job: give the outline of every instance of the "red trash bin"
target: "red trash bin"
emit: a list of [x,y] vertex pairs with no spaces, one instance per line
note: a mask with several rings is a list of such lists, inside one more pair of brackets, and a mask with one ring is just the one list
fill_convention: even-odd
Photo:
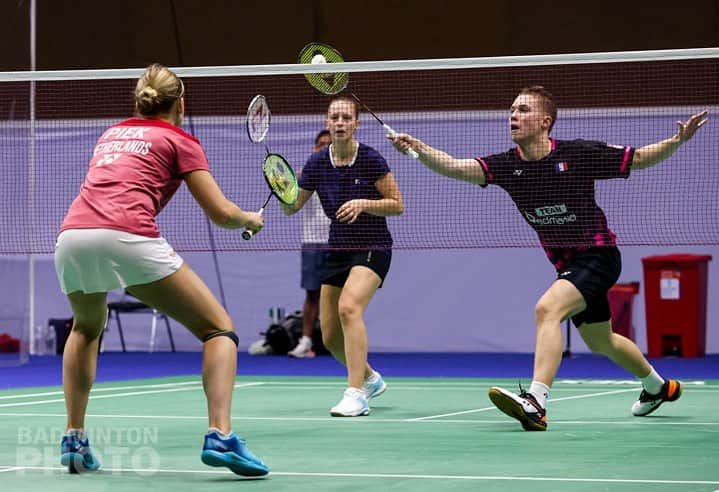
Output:
[[608,301],[610,306],[612,323],[612,331],[618,334],[625,336],[631,340],[635,340],[634,328],[632,323],[634,298],[639,291],[639,282],[632,282],[616,284],[608,290]]
[[705,356],[708,270],[708,262],[713,258],[709,255],[676,254],[672,255],[643,257],[648,351],[650,357],[672,356],[689,357],[701,357]]

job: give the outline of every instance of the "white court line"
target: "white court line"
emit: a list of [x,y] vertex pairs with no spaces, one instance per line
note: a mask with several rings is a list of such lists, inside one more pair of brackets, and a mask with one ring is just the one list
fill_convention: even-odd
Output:
[[[465,382],[457,381],[444,381],[440,379],[434,382],[426,381],[419,385],[407,385],[402,382],[396,383],[391,383],[391,389],[404,390],[426,390],[485,389],[488,383]],[[629,380],[563,380],[555,382],[552,391],[579,391],[588,386],[607,386],[628,385],[640,388],[640,382]],[[345,383],[341,382],[321,381],[317,382],[297,381],[263,381],[261,382],[245,383],[246,387],[264,386],[271,387],[289,387],[299,389],[309,389],[329,387],[344,387]],[[181,382],[125,386],[92,388],[92,393],[132,389],[155,388],[201,384],[201,380]],[[63,391],[50,391],[52,392],[32,393],[0,396],[0,400],[17,399],[44,396],[62,395]],[[691,390],[700,390],[710,392],[719,390],[719,386],[706,386],[706,381],[681,381],[684,387],[692,386]]]
[[[719,481],[699,480],[680,480],[597,478],[540,477],[524,476],[461,475],[445,475],[382,473],[291,472],[273,471],[267,477],[278,476],[345,478],[376,478],[433,480],[492,481],[522,481],[586,483],[613,483],[684,485],[719,485]],[[144,468],[102,468],[104,472],[116,473],[121,472],[133,472],[139,475],[147,475],[160,473],[177,474],[215,474],[230,475],[227,470],[199,470]],[[17,471],[32,470],[66,472],[65,468],[57,467],[24,466],[16,467]],[[257,478],[247,478],[251,480],[257,480]]]
[[22,467],[16,466],[13,467],[0,469],[0,473],[10,472],[15,471],[22,469]]
[[[389,381],[388,386],[389,390],[412,391],[424,390],[433,391],[456,391],[460,390],[473,391],[486,391],[490,386],[486,383],[481,385],[467,386],[456,386],[452,387],[436,385],[438,386],[406,385]],[[320,385],[312,383],[289,383],[264,383],[263,388],[268,389],[279,388],[296,390],[318,390],[330,388],[346,388],[346,382],[340,382],[329,385]],[[552,392],[575,392],[586,391],[592,389],[587,385],[582,386],[576,385],[574,386],[556,387],[552,386]],[[689,388],[693,391],[713,392],[719,392],[719,386],[713,388],[709,387],[695,387]],[[612,387],[616,389],[616,385],[607,386],[604,385],[593,388],[595,389]],[[641,386],[636,386],[631,389],[637,392],[641,390]],[[688,389],[683,383],[684,389]]]
[[[140,391],[121,393],[117,393],[106,395],[92,395],[88,398],[92,400],[131,396],[153,394],[201,390],[203,386],[201,386],[153,390],[147,391]],[[27,406],[60,402],[64,402],[64,399],[52,399],[48,400],[45,400],[11,403],[0,404],[0,408],[10,407]],[[252,386],[262,385],[262,382],[257,382],[253,383],[244,383],[236,384],[234,388],[240,388]]]
[[[126,386],[93,388],[91,393],[119,390],[150,388],[158,388],[176,386],[181,386],[193,384],[201,384],[201,381],[190,381],[188,382],[166,383],[158,384],[140,385]],[[21,394],[16,395],[0,396],[0,400],[9,399],[27,398],[32,397],[45,396],[62,395],[64,391],[53,391],[49,392]]]
[[[201,383],[195,381],[185,382],[156,384],[93,389],[89,399],[102,399],[129,396],[187,391],[202,389]],[[306,383],[298,382],[294,384],[290,382],[259,382],[237,383],[233,388],[244,389],[256,387],[290,387],[294,389],[305,389],[314,387],[314,385],[307,386]],[[496,408],[492,406],[456,412],[414,418],[409,420],[423,420],[488,411]],[[626,389],[568,397],[556,398],[548,400],[554,402],[567,400],[587,398],[597,396],[627,392],[636,391],[636,387]],[[0,408],[27,406],[64,402],[64,398],[12,403],[0,403]],[[106,391],[115,391],[119,389],[150,388],[159,388],[163,389],[110,394],[106,395],[96,395],[95,392]],[[434,390],[439,388],[432,386],[405,386],[399,385],[392,385],[392,389],[405,390],[427,389]],[[59,391],[32,394],[36,396],[63,394]],[[0,398],[22,398],[32,396],[29,394],[23,395],[11,395]],[[325,385],[342,386],[342,383],[325,382]],[[714,388],[703,388],[702,391],[713,392]],[[478,385],[477,389],[484,389],[487,385]],[[179,388],[165,388],[168,386],[184,386]],[[561,388],[568,391],[575,388]],[[193,384],[198,386],[188,387]]]
[[[453,419],[431,420],[396,418],[377,418],[373,417],[352,419],[329,417],[283,417],[233,416],[232,420],[243,421],[299,422],[331,422],[339,425],[343,424],[352,425],[371,425],[375,423],[389,423],[472,424],[506,425],[506,420]],[[625,421],[596,421],[592,420],[584,421],[552,420],[552,424],[583,425],[629,425],[694,426],[719,426],[719,421],[713,422],[655,421],[651,417],[647,419],[636,419]],[[115,414],[87,414],[85,417],[106,419],[169,420],[206,420],[207,416],[157,415]],[[0,412],[1,417],[48,417],[55,418],[66,417],[66,413],[18,413]]]
[[[611,391],[566,397],[549,399],[548,402],[555,402],[568,400],[581,399],[607,395],[630,392],[635,392],[637,388],[624,389]],[[451,416],[482,412],[496,409],[495,405],[490,407],[486,407],[451,413],[434,415],[430,416],[407,419],[410,421],[426,420]]]

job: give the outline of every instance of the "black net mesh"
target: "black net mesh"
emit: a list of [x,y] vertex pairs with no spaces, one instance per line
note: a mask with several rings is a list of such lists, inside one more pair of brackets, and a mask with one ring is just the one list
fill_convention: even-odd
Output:
[[[707,107],[711,112],[719,103],[719,60],[697,60],[564,65],[512,68],[351,72],[349,88],[396,130],[411,134],[457,157],[489,156],[512,148],[508,123],[509,107],[521,87],[539,84],[552,91],[561,110],[551,136],[562,141],[577,138],[638,147],[669,137],[676,131],[676,121]],[[30,119],[31,82],[0,82],[0,144],[2,148],[0,254],[52,252],[59,227],[81,184],[98,137],[109,126],[132,115],[134,80],[61,80],[35,83],[35,121]],[[329,97],[315,91],[301,74],[235,77],[185,77],[188,116],[183,127],[200,140],[210,161],[211,170],[226,195],[245,209],[257,210],[269,193],[260,169],[266,148],[248,142],[244,114],[251,97],[264,93],[272,110],[272,124],[265,141],[270,151],[282,154],[297,171],[308,161],[316,133],[324,127]],[[405,214],[386,218],[396,248],[414,249],[443,248],[527,247],[540,245],[536,235],[505,191],[493,185],[485,189],[434,174],[420,163],[393,150],[379,123],[364,113],[356,139],[383,154],[403,194]],[[624,179],[596,181],[596,196],[620,245],[681,245],[718,244],[719,137],[716,124],[711,120],[693,139],[662,164]],[[214,228],[214,248],[221,251],[300,249],[306,227],[323,227],[302,214],[286,217],[275,200],[265,210],[265,229],[251,241],[242,241],[239,232]],[[211,251],[207,220],[184,186],[157,219],[162,234],[179,251]]]

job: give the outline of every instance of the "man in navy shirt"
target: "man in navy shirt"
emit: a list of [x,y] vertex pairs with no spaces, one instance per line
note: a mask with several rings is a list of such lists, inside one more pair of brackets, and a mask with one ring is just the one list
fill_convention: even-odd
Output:
[[330,410],[331,415],[347,417],[367,415],[371,411],[367,401],[384,392],[387,387],[380,374],[367,363],[368,342],[363,314],[374,293],[382,284],[390,268],[392,239],[384,217],[403,213],[403,203],[401,194],[385,160],[376,150],[355,140],[354,135],[359,125],[359,107],[355,101],[345,96],[338,96],[331,101],[327,114],[327,127],[331,135],[331,145],[311,156],[304,167],[299,180],[300,191],[297,201],[293,206],[283,206],[285,213],[292,214],[298,211],[316,191],[325,213],[331,220],[328,244],[329,251],[320,293],[320,323],[324,344],[336,359],[347,366],[348,386],[341,401]]
[[518,146],[504,153],[473,159],[457,159],[407,134],[387,135],[402,153],[410,147],[417,151],[423,164],[440,174],[480,185],[496,184],[507,192],[528,224],[535,230],[548,257],[557,270],[558,278],[541,297],[535,308],[537,331],[533,379],[528,392],[521,389],[519,395],[502,388],[492,387],[489,391],[490,400],[504,413],[519,420],[525,430],[547,430],[545,403],[562,357],[561,321],[570,317],[591,350],[603,354],[640,379],[644,388],[631,410],[635,416],[648,415],[666,401],[674,401],[682,394],[679,381],[662,379],[632,341],[612,332],[607,292],[618,279],[621,269],[621,260],[614,235],[607,225],[607,219],[595,200],[594,183],[597,179],[628,178],[630,171],[650,167],[669,157],[706,122],[706,111],[692,116],[686,123],[678,122],[679,128],[675,135],[659,142],[636,149],[583,140],[564,141],[551,139],[549,134],[556,119],[557,111],[552,95],[540,85],[522,89],[511,106],[509,123],[511,138]]

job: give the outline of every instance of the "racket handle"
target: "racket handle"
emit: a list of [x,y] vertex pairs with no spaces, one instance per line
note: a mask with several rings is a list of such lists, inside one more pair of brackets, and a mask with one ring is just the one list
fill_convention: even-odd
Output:
[[[241,235],[244,240],[249,240],[253,237],[254,233],[250,230],[248,229],[244,229]],[[263,214],[264,208],[263,206],[258,212],[261,216]]]
[[[418,159],[419,157],[418,153],[413,149],[410,146],[405,152],[405,154],[415,159]],[[396,135],[397,132],[392,129],[389,125],[385,124],[383,124],[384,129],[390,134],[393,136]]]

